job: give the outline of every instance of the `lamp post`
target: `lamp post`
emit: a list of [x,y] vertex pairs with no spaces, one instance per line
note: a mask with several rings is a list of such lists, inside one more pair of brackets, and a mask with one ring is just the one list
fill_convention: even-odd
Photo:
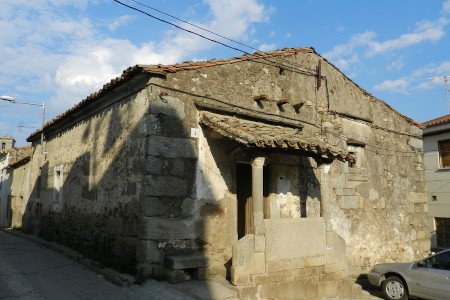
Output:
[[23,102],[17,102],[15,98],[10,96],[4,95],[2,96],[0,96],[0,100],[6,101],[10,102],[14,104],[20,104],[25,105],[38,106],[42,107],[42,118],[41,137],[41,153],[44,154],[44,144],[43,146],[44,135],[43,130],[45,122],[45,103],[43,100],[42,104],[37,103]]

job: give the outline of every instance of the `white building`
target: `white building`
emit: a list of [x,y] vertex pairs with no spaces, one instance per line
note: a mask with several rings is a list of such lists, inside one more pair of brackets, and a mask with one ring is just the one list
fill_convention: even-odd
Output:
[[423,130],[424,150],[424,158],[425,162],[427,191],[429,196],[429,211],[428,211],[430,226],[433,230],[432,239],[432,248],[450,248],[450,115],[446,115],[424,123],[425,127]]

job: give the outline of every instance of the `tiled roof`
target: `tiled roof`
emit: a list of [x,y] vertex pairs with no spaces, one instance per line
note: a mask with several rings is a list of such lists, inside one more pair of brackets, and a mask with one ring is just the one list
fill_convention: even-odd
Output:
[[[343,74],[339,69],[317,53],[312,47],[306,47],[304,48],[286,48],[269,52],[256,52],[252,54],[245,54],[239,57],[235,57],[227,59],[191,62],[187,62],[170,65],[136,65],[127,69],[118,77],[106,84],[98,91],[92,94],[71,108],[49,121],[45,123],[43,127],[44,131],[59,122],[63,120],[77,111],[93,102],[117,86],[130,79],[137,73],[145,72],[151,74],[163,76],[167,74],[185,70],[191,70],[246,61],[264,58],[293,56],[300,52],[309,53],[314,53],[318,55],[333,66],[337,71]],[[351,80],[350,78],[346,77],[352,82],[365,94],[369,95],[374,99],[382,103],[401,117],[408,122],[416,126],[421,126],[421,124],[401,114],[383,101],[373,96]],[[30,142],[40,136],[41,128],[29,136],[26,141]]]
[[423,123],[422,124],[425,128],[430,127],[435,125],[439,125],[445,123],[450,122],[450,114],[448,114],[435,119],[433,119]]
[[29,146],[24,146],[20,147],[12,148],[8,150],[9,156],[9,165],[13,166],[30,158],[32,154],[32,147],[28,145]]
[[269,124],[247,120],[230,116],[203,111],[201,114],[200,122],[214,131],[224,136],[234,140],[249,147],[253,147],[271,149],[275,148],[306,151],[318,155],[325,155],[330,158],[336,158],[342,160],[354,161],[354,157],[347,152],[336,147],[328,144],[317,137],[305,136],[301,130],[294,128]]

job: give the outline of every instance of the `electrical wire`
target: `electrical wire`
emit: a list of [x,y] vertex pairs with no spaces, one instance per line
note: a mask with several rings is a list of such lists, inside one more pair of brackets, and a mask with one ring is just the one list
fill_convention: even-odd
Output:
[[[222,38],[233,43],[246,47],[255,51],[260,52],[260,49],[256,48],[252,46],[236,40],[230,38],[201,26],[197,25],[193,23],[182,19],[166,12],[156,8],[148,5],[136,0],[128,0],[144,7],[152,10],[169,17],[174,19],[206,32],[218,37]],[[295,66],[302,69],[310,71],[315,72],[315,70],[306,68],[305,67],[300,65],[293,62],[288,62]],[[242,52],[248,54],[247,52],[241,49],[239,50]]]
[[[158,17],[140,9],[127,4],[122,2],[118,0],[112,0],[115,2],[132,10],[136,11],[154,19],[172,26],[176,28],[189,33],[205,39],[211,42],[216,43],[223,46],[228,48],[245,54],[251,56],[252,54],[246,51],[211,38],[193,31],[182,27],[174,23]],[[290,69],[291,71],[295,71],[303,74],[313,76],[317,75],[313,72],[298,69],[294,66],[290,65],[285,65],[281,63],[272,61],[267,58],[271,56],[266,56],[266,57],[262,55],[261,57],[258,57],[258,59],[262,59],[267,61],[280,67],[280,66],[286,69]],[[132,1],[134,0],[129,0]]]
[[[223,46],[236,51],[241,52],[248,55],[251,55],[251,53],[241,49],[229,45],[193,31],[182,27],[174,23],[158,17],[140,9],[127,4],[122,2],[118,0],[112,0],[115,2],[132,10],[136,11],[154,19],[172,26],[183,31],[190,33],[212,42]],[[199,29],[225,39],[232,42],[242,45],[251,49],[257,50],[256,48],[234,40],[192,23],[179,18],[155,8],[147,5],[135,0],[129,0],[147,8],[153,10],[182,22]],[[373,145],[367,144],[365,146],[370,146],[381,150],[406,153],[411,154],[411,156],[403,156],[406,157],[412,157],[416,156],[419,152],[410,152],[394,150],[388,149]],[[411,136],[412,135],[387,129],[376,126],[378,129],[399,134]],[[280,67],[289,68],[295,70],[297,69],[293,66],[285,65],[281,64],[276,66]],[[262,56],[260,58],[273,63],[277,64],[277,62],[270,61],[266,57]],[[345,138],[345,137],[332,132],[327,132],[341,138]],[[317,74],[313,73],[308,73],[305,75],[317,76]],[[318,129],[320,127],[315,124],[310,123],[308,124],[314,126]],[[296,70],[299,71],[303,74],[305,74],[305,70]],[[291,64],[294,62],[288,62]],[[379,153],[375,151],[374,152]]]

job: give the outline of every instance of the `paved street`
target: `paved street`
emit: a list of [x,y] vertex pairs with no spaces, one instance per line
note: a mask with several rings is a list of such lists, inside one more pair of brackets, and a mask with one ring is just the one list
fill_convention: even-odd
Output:
[[139,299],[176,299],[227,298],[232,297],[234,293],[217,283],[192,281],[179,285],[172,285],[165,282],[160,282],[151,280],[142,285],[133,285],[129,287],[119,287],[107,281],[101,276],[81,265],[54,251],[25,239],[0,231],[0,299]]

